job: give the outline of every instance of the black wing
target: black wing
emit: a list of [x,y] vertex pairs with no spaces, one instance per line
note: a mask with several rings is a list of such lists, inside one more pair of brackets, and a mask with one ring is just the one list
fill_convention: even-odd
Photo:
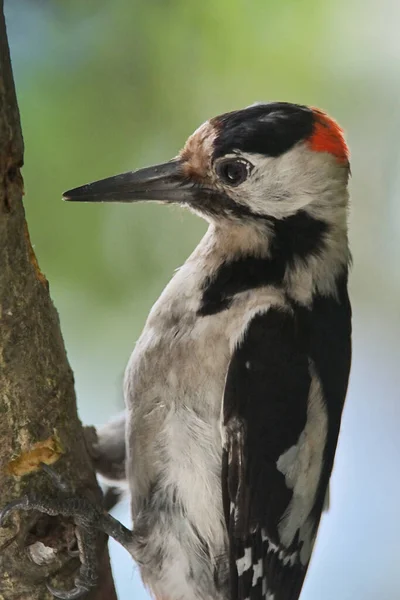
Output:
[[225,439],[222,477],[225,515],[229,535],[232,600],[297,600],[300,594],[313,546],[331,473],[350,367],[350,309],[345,282],[339,300],[321,297],[315,300],[312,309],[294,308],[292,313],[272,308],[252,319],[241,342],[234,353],[228,372],[224,397],[224,413]]

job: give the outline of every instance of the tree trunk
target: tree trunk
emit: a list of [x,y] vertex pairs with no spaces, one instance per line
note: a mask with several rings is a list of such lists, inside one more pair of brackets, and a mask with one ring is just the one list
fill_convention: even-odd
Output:
[[[11,66],[3,12],[3,0],[0,0],[0,508],[26,491],[38,494],[54,489],[47,475],[39,467],[40,462],[51,464],[73,487],[95,501],[101,501],[101,495],[85,444],[82,426],[77,415],[73,375],[67,359],[57,313],[50,298],[48,282],[39,269],[30,241],[22,204],[23,182],[20,172],[23,162],[23,142]],[[15,513],[0,530],[0,600],[47,600],[52,598],[44,584],[49,575],[53,586],[70,589],[80,561],[69,556],[67,550],[74,540],[74,525],[67,519],[43,516],[37,513]],[[101,567],[99,585],[87,595],[91,600],[116,599],[109,561],[105,536],[99,536],[97,549]]]

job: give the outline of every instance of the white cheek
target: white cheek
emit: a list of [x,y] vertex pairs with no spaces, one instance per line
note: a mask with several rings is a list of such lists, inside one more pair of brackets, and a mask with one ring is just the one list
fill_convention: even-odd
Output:
[[243,154],[242,156],[255,166],[249,178],[241,185],[231,191],[231,194],[238,203],[245,204],[254,212],[260,214],[267,214],[278,218],[284,216],[291,207],[293,211],[286,187],[286,175],[281,172],[277,163],[277,159],[260,155]]
[[244,183],[230,191],[230,195],[240,204],[246,205],[255,213],[268,215],[277,218],[283,218],[290,215],[312,203],[327,194],[327,183],[333,185],[338,175],[336,166],[325,154],[312,152],[303,144],[299,144],[281,156],[275,158],[257,154],[240,154],[254,166],[251,176]]

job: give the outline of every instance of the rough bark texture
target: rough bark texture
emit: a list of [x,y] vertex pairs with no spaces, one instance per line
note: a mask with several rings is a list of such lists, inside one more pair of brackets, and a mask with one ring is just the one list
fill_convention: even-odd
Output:
[[[67,360],[57,313],[50,298],[48,283],[39,269],[29,239],[22,201],[23,183],[20,171],[23,161],[23,143],[3,14],[3,0],[0,0],[0,508],[25,491],[40,493],[53,488],[48,478],[40,469],[29,473],[35,461],[54,462],[54,468],[76,489],[95,500],[100,501],[100,492],[86,448],[81,424],[77,416],[73,375]],[[46,578],[52,574],[51,584],[67,589],[73,586],[73,578],[79,563],[76,558],[70,558],[66,551],[68,543],[74,540],[74,528],[72,523],[60,518],[51,518],[36,514],[18,513],[8,521],[6,527],[0,529],[0,600],[47,600],[53,598],[44,585]],[[99,536],[98,551],[102,567],[99,587],[86,596],[92,600],[116,599],[110,568],[105,537]],[[49,554],[48,563],[39,566],[30,558],[39,547],[39,554]]]

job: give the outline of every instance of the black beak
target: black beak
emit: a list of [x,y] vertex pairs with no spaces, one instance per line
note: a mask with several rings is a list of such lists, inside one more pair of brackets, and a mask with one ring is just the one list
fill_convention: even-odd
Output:
[[94,182],[68,191],[63,194],[64,200],[86,202],[133,202],[141,200],[151,200],[181,203],[190,203],[193,198],[193,184],[185,177],[182,167],[182,162],[178,159],[174,159],[166,163],[145,168],[132,172],[125,173]]

